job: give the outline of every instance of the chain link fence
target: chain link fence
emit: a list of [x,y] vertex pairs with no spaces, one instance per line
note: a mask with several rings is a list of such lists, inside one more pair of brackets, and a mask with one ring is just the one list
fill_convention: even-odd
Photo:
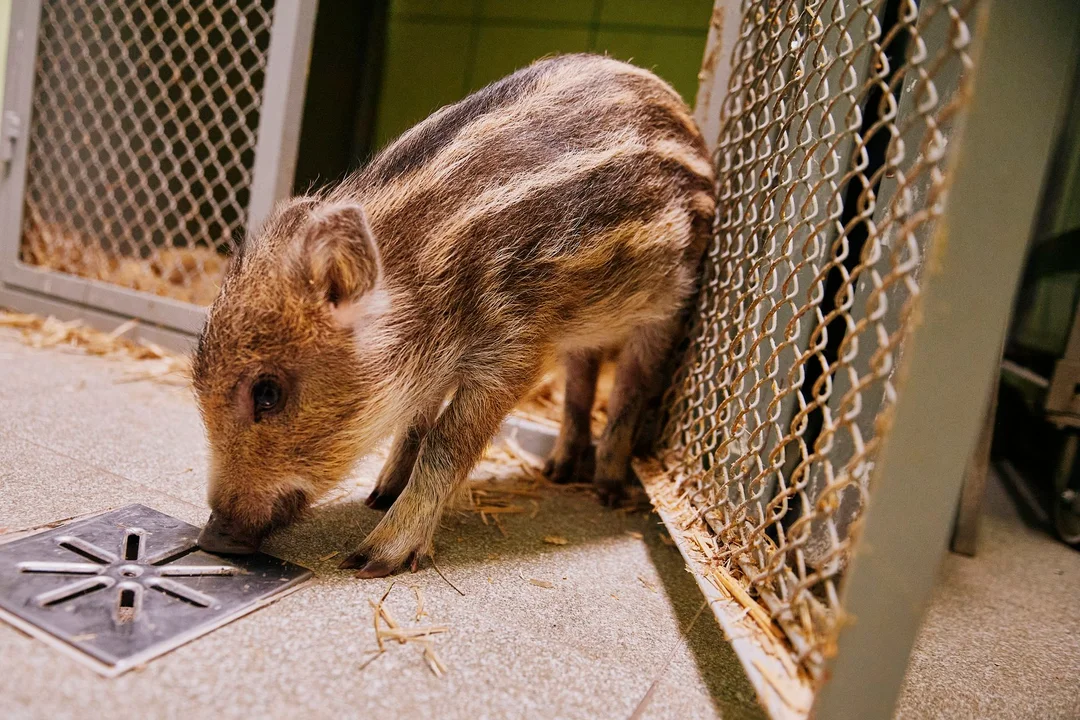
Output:
[[895,372],[907,332],[917,320],[920,276],[933,255],[932,241],[946,195],[950,131],[964,104],[973,11],[979,0],[916,2],[912,0],[743,0],[717,151],[718,212],[686,349],[665,400],[667,416],[658,454],[681,499],[693,510],[683,527],[705,521],[709,536],[698,542],[713,565],[741,584],[781,632],[801,670],[819,684],[845,616],[838,590],[870,492],[869,481],[898,388]]
[[46,0],[42,3],[29,134],[28,167],[20,257],[27,263],[202,305],[212,301],[232,250],[245,229],[273,13],[273,0]]

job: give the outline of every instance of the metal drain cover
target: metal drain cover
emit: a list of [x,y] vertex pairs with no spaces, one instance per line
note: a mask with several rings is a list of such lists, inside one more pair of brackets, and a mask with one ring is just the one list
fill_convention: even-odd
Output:
[[312,578],[312,571],[261,553],[250,556],[226,558],[205,553],[195,546],[199,528],[144,506],[136,504],[0,545],[0,618],[63,649],[80,651],[73,654],[107,676],[117,675],[274,600]]

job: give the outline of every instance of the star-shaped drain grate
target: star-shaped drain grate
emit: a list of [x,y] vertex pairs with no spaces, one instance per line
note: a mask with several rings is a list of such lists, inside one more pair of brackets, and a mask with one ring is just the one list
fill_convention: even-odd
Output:
[[56,561],[22,561],[17,566],[22,573],[76,576],[89,576],[38,594],[32,600],[42,606],[53,606],[111,588],[117,587],[115,621],[121,623],[134,621],[141,608],[144,589],[156,591],[201,608],[213,608],[219,604],[216,598],[173,579],[179,577],[228,576],[241,574],[245,571],[233,564],[201,565],[182,565],[177,562],[198,549],[194,542],[172,547],[157,555],[148,557],[145,551],[144,530],[140,528],[127,528],[120,547],[121,554],[117,554],[74,535],[62,535],[55,538],[56,545],[90,562]]
[[240,558],[224,558],[205,553],[196,547],[198,528],[142,505],[131,506],[0,545],[0,618],[66,649],[74,648],[103,674],[116,674],[215,628],[280,596],[310,578],[311,571],[261,553]]

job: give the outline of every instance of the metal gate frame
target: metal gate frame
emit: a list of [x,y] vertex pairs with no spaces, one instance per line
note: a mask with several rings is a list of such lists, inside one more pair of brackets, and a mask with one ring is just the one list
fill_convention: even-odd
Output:
[[[973,53],[976,63],[966,116],[950,141],[959,144],[951,160],[952,180],[948,202],[926,262],[919,319],[899,369],[902,384],[878,462],[856,552],[840,590],[850,622],[841,629],[836,655],[828,664],[825,684],[814,697],[805,681],[785,683],[759,645],[734,632],[742,607],[696,572],[697,579],[768,714],[774,718],[891,718],[912,648],[948,544],[965,470],[979,434],[989,389],[996,380],[1001,341],[1037,215],[1038,204],[1069,90],[1072,69],[1080,63],[1080,5],[1073,0],[984,0],[976,27]],[[696,118],[712,148],[720,130],[718,122],[731,71],[730,53],[739,35],[741,0],[716,0],[697,98]],[[653,501],[691,567],[697,562],[675,517],[655,496]]]
[[[29,265],[19,260],[23,219],[23,200],[27,181],[28,134],[31,118],[40,19],[43,0],[21,0],[12,4],[7,66],[0,139],[0,304],[14,309],[55,315],[64,319],[81,319],[107,330],[132,316],[145,323],[132,334],[177,348],[186,348],[203,324],[206,309],[196,305],[115,285]],[[294,174],[309,61],[318,0],[278,0],[274,5],[266,72],[258,126],[246,227],[248,233],[259,227],[276,201],[290,193]]]

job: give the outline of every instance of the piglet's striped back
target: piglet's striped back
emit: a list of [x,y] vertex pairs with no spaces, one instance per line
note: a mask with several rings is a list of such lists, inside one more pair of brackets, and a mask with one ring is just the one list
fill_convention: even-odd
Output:
[[400,258],[405,266],[437,271],[441,265],[497,246],[505,256],[521,259],[558,257],[581,250],[581,243],[628,222],[650,222],[676,206],[692,209],[695,216],[708,219],[712,213],[712,169],[701,137],[684,102],[671,87],[646,70],[601,56],[569,55],[542,60],[430,116],[387,147],[365,169],[335,191],[342,198],[360,197],[369,213],[388,268]]

